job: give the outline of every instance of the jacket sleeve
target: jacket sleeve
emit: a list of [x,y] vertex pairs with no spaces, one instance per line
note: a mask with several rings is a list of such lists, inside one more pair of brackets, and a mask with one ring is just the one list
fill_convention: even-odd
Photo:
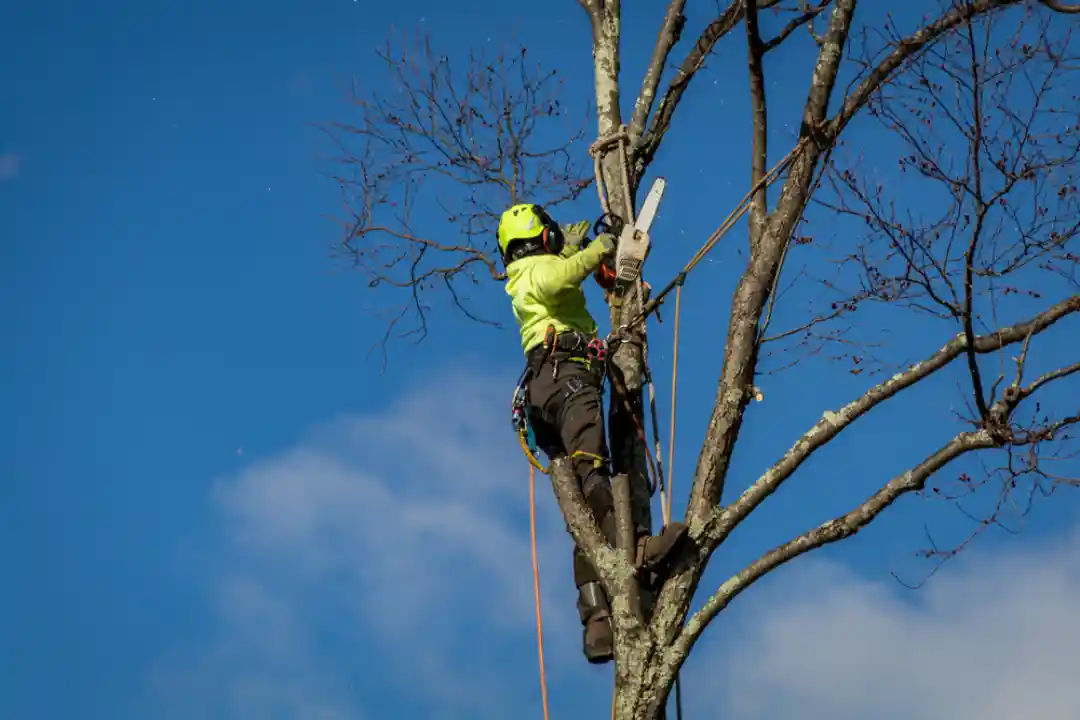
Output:
[[601,234],[584,249],[568,258],[554,256],[551,261],[537,267],[534,276],[534,292],[538,300],[542,302],[553,300],[565,291],[577,288],[596,268],[615,241],[610,235]]

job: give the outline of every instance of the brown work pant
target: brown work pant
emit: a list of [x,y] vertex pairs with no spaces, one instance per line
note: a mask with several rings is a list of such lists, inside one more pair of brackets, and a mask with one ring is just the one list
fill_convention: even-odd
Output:
[[[571,360],[566,353],[556,351],[545,360],[530,379],[527,386],[528,410],[538,446],[550,459],[564,453],[570,458],[581,486],[581,490],[606,540],[614,547],[616,543],[613,499],[608,464],[608,453],[604,426],[601,378],[579,360]],[[575,545],[573,553],[574,584],[578,587],[590,582],[599,582],[599,577],[584,553]]]

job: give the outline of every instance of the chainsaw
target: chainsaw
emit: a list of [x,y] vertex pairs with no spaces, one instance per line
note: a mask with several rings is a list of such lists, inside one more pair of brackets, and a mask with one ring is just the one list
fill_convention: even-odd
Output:
[[657,212],[666,184],[665,178],[660,177],[655,180],[633,225],[625,226],[614,217],[609,215],[602,216],[594,225],[594,233],[598,235],[601,231],[612,232],[618,236],[614,268],[605,263],[598,267],[594,275],[598,284],[606,290],[611,290],[617,295],[622,295],[640,276],[642,267],[650,249],[649,230]]

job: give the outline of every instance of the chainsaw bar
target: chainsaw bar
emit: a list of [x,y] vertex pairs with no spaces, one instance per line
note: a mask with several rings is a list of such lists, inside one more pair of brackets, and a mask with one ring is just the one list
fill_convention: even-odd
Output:
[[622,295],[640,276],[641,270],[650,248],[649,230],[658,210],[666,184],[665,178],[658,177],[654,181],[638,215],[633,225],[623,228],[617,246],[615,267],[615,293]]

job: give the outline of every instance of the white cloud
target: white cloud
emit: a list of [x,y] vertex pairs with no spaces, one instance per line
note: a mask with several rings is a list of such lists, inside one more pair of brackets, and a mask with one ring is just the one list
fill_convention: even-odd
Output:
[[[731,720],[841,720],[871,718],[879,720],[1027,720],[1070,720],[1080,717],[1080,686],[1075,672],[1080,648],[1080,531],[1075,531],[1038,550],[1008,548],[1000,555],[959,556],[918,592],[907,591],[890,579],[871,583],[834,564],[811,560],[779,577],[767,590],[746,593],[744,604],[725,626],[742,628],[738,635],[703,640],[708,648],[688,666],[690,688],[707,690],[694,700],[695,717]],[[720,678],[722,691],[708,693]],[[717,634],[734,632],[711,627]]]
[[[528,467],[509,427],[507,404],[514,378],[430,372],[429,379],[384,411],[340,418],[324,426],[291,450],[253,463],[217,485],[214,498],[225,531],[222,570],[217,580],[219,628],[215,637],[199,648],[186,648],[160,666],[153,681],[160,703],[177,694],[219,698],[217,706],[202,702],[199,717],[357,718],[381,684],[423,676],[422,695],[409,701],[437,705],[445,717],[499,717],[508,704],[536,701],[535,618],[528,533]],[[563,666],[582,666],[569,555],[571,546],[546,478],[538,475],[537,492],[546,649],[550,656],[570,658]],[[322,640],[328,626],[346,653]],[[368,687],[349,678],[370,673]],[[494,681],[482,694],[475,691],[485,678]],[[549,679],[557,683],[558,667],[549,667]]]
[[[426,382],[383,411],[338,418],[279,455],[258,460],[217,484],[213,498],[225,539],[212,592],[216,621],[213,635],[164,657],[151,677],[156,719],[357,720],[388,715],[451,718],[501,718],[538,709],[534,618],[528,538],[527,468],[508,426],[506,402],[514,378],[431,371]],[[1080,692],[1073,667],[1080,640],[1080,530],[1047,550],[960,558],[917,594],[902,590],[891,579],[873,583],[814,557],[795,565],[746,595],[710,629],[686,671],[686,699],[690,717],[732,720],[910,720],[1080,719]],[[605,707],[610,670],[589,668],[581,658],[569,559],[570,543],[543,476],[537,486],[549,686],[557,715],[581,713],[585,706]]]

